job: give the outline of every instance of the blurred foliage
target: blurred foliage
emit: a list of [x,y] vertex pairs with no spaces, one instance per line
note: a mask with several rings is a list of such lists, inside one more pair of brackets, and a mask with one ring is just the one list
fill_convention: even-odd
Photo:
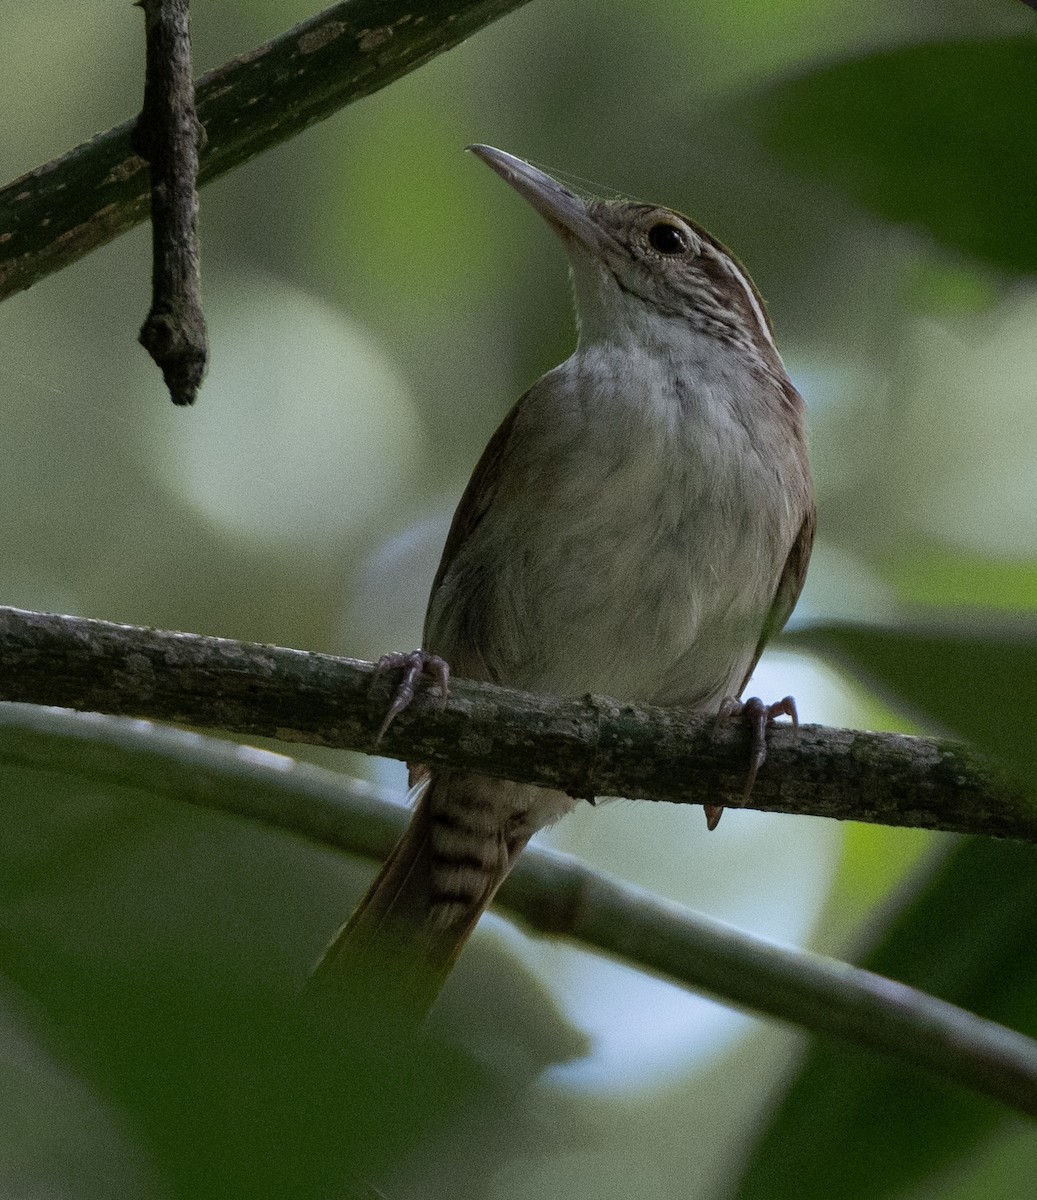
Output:
[[980,257],[1007,271],[1031,272],[1037,269],[1037,197],[1032,186],[1032,165],[1037,147],[1037,101],[1032,84],[1037,70],[1037,43],[1030,37],[915,45],[863,56],[782,84],[759,107],[764,141],[784,157],[845,191],[889,221],[920,225],[948,247]]
[[[356,871],[339,856],[272,829],[194,805],[223,773],[227,789],[244,787],[287,805],[326,797],[324,779],[287,770],[284,760],[137,723],[54,711],[42,716],[6,706],[0,736],[0,789],[4,797],[5,835],[0,842],[0,1075],[5,1121],[0,1186],[4,1195],[243,1197],[323,1197],[344,1195],[348,1183],[446,1160],[446,1147],[478,1135],[482,1145],[470,1164],[475,1174],[490,1172],[513,1142],[503,1137],[527,1074],[580,1049],[543,995],[524,997],[542,1018],[537,1036],[518,1036],[501,1006],[493,1039],[471,1037],[463,1050],[442,1026],[419,1034],[386,1010],[301,1008],[297,990],[332,931],[327,915],[357,890]],[[499,971],[496,985],[524,994],[520,973]]]
[[[777,1113],[760,1142],[736,1193],[739,1200],[827,1200],[833,1196],[848,1200],[903,1194],[930,1176],[968,1163],[976,1148],[997,1134],[1000,1140],[1021,1130],[1022,1122],[1006,1119],[1001,1107],[890,1059],[821,1039],[811,1049]],[[908,983],[992,1019],[1037,1037],[1037,1009],[1032,1002],[1037,969],[1037,848],[966,839],[947,856],[914,897],[888,920],[876,944],[857,960],[871,970]],[[1014,1189],[989,1195],[1024,1195],[1032,1182],[1033,1130],[1021,1145],[1012,1140],[1013,1155],[1022,1150],[1022,1164],[1006,1178]]]
[[1031,612],[1037,610],[1037,562],[1027,560],[982,558],[961,552],[950,552],[942,547],[920,547],[912,560],[898,564],[896,585],[899,596],[908,604],[919,605],[938,597],[941,604],[959,610],[967,605],[980,606],[986,611]]
[[1037,622],[1030,618],[998,619],[980,611],[967,614],[959,611],[952,616],[928,614],[910,626],[879,629],[865,626],[816,626],[793,636],[794,641],[812,647],[864,680],[897,705],[908,708],[925,727],[944,730],[978,747],[1011,771],[1019,783],[1037,797],[1037,749],[1033,737],[1033,715],[1037,710]]
[[[1024,1195],[1032,1177],[1033,1135],[996,1106],[900,1064],[821,1039],[811,1049],[754,1154],[736,1192],[739,1200],[788,1196],[862,1198],[902,1194],[932,1178],[957,1178],[963,1195]],[[1037,1011],[1032,1003],[1037,980],[1037,847],[966,839],[955,846],[896,910],[873,922],[875,944],[856,959],[863,965],[1037,1037]],[[811,646],[911,713],[925,727],[947,731],[964,738],[999,762],[1032,792],[1035,767],[1032,730],[1037,681],[1037,637],[1031,619],[999,620],[991,614],[958,612],[915,619],[914,627],[816,626],[793,636],[793,640]],[[972,1157],[979,1148],[987,1150],[987,1168],[968,1181]]]
[[[809,402],[822,536],[801,611],[807,618],[883,623],[815,643],[857,680],[844,689],[803,657],[765,657],[761,678],[784,694],[790,673],[805,720],[880,725],[951,728],[1027,767],[1033,646],[1025,618],[1037,608],[1037,431],[1032,150],[1033,12],[1015,0],[854,3],[850,0],[577,0],[565,6],[531,4],[430,65],[205,190],[200,218],[214,367],[194,412],[175,411],[134,337],[148,302],[148,235],[141,229],[0,307],[1,599],[7,603],[365,655],[415,643],[445,524],[482,445],[521,390],[571,349],[573,331],[562,256],[536,218],[460,148],[489,141],[589,185],[676,205],[735,247],[768,298],[790,370]],[[342,1039],[304,1026],[287,998],[361,885],[354,865],[285,837],[87,774],[1,767],[5,799],[0,908],[0,1191],[37,1196],[316,1195],[344,1157],[379,1176],[386,1195],[713,1197],[741,1174],[768,1094],[791,1067],[789,1038],[615,967],[500,927],[495,955],[474,943],[441,1010],[452,1037],[419,1047]],[[614,806],[578,813],[550,836],[652,888],[784,939],[830,938],[867,925],[875,963],[949,991],[1019,1021],[1037,972],[1022,939],[1031,907],[1023,851],[961,846],[918,833],[857,829],[841,843],[834,827],[731,812],[709,841],[692,814]],[[984,1106],[963,1133],[967,1099],[874,1062],[823,1072],[810,1058],[779,1120],[820,1163],[855,1163],[854,1195],[1014,1199],[1031,1193],[1034,1133]],[[11,179],[134,112],[140,98],[141,14],[100,0],[0,0],[0,171]],[[196,63],[205,70],[312,13],[308,0],[221,0],[194,11]],[[897,625],[903,604],[982,610],[981,631]],[[770,1137],[753,1168],[780,1195],[788,1141]],[[553,1014],[546,992],[591,1034],[590,1050]],[[369,1108],[352,1107],[357,1076],[378,1084]],[[372,760],[352,758],[350,770],[384,773]],[[913,869],[911,901],[893,901]]]

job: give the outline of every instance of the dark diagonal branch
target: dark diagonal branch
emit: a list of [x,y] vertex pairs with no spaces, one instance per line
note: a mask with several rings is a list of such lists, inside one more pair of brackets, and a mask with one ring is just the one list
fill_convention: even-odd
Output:
[[132,146],[149,164],[153,257],[151,307],[138,338],[161,370],[174,405],[193,404],[205,370],[208,354],[206,325],[201,306],[199,254],[197,236],[197,200],[198,147],[203,135],[196,115],[191,56],[189,0],[136,0],[145,13],[146,71],[143,108],[132,132]]
[[[578,796],[614,795],[681,803],[740,805],[748,750],[742,727],[734,721],[714,731],[714,719],[595,697],[559,700],[456,679],[447,705],[426,687],[376,747],[374,739],[390,698],[392,678],[375,676],[373,665],[327,655],[0,607],[0,699],[159,719],[238,733],[359,750],[408,761],[460,766],[499,777],[560,788]],[[760,772],[750,806],[756,809],[1037,840],[1037,809],[988,763],[959,743],[805,725],[797,735],[779,726],[772,730],[768,760]]]
[[[270,42],[227,63],[197,80],[197,116],[206,130],[207,142],[200,154],[199,184],[211,181],[363,96],[369,95],[454,46],[495,19],[521,6],[526,0],[351,0],[335,5]],[[146,163],[131,149],[132,122],[125,122],[0,189],[0,299],[24,289],[47,274],[64,267],[147,218],[149,205]]]

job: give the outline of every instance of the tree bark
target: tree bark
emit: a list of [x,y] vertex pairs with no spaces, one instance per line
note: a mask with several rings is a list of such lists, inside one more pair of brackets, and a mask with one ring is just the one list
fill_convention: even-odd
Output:
[[152,304],[138,338],[161,370],[174,405],[192,405],[205,372],[208,355],[207,329],[201,305],[200,267],[197,231],[198,203],[197,192],[198,150],[205,137],[197,118],[191,64],[189,0],[137,0],[145,13],[146,71],[143,108],[131,136],[133,149],[148,161],[151,199],[152,239]]
[[[236,58],[200,78],[196,86],[197,115],[208,136],[200,155],[199,184],[206,184],[352,102],[374,92],[454,46],[495,19],[521,6],[526,0],[349,0],[331,7],[266,44]],[[0,189],[0,301],[82,257],[147,218],[149,211],[149,184],[145,161],[131,149],[133,119],[104,133]]]
[[[0,607],[0,699],[151,718],[229,732],[357,750],[411,762],[450,765],[505,778],[559,788],[579,797],[618,796],[667,802],[741,806],[748,761],[748,738],[741,723],[592,696],[567,699],[534,695],[457,679],[445,704],[435,687],[424,686],[379,742],[375,738],[392,694],[393,674],[377,675],[373,664],[316,653]],[[775,725],[748,808],[1037,841],[1037,806],[987,760],[955,742],[855,730]]]

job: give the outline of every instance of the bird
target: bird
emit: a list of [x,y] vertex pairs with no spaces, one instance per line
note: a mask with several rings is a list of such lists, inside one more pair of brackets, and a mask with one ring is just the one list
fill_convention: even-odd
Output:
[[[409,703],[419,674],[432,675],[445,694],[450,674],[562,697],[593,693],[723,716],[744,709],[740,697],[767,641],[785,625],[803,586],[815,531],[815,506],[804,431],[804,405],[782,362],[763,300],[744,267],[720,242],[687,217],[663,206],[620,199],[584,198],[532,164],[491,146],[467,147],[523,197],[559,237],[569,259],[578,334],[574,353],[531,385],[492,435],[458,504],[430,592],[420,650],[383,656],[378,669],[404,672],[382,729]],[[468,937],[531,836],[568,813],[578,801],[562,792],[448,768],[410,770],[417,804],[409,826],[353,915],[335,937],[309,980],[313,991],[374,971],[426,1012]],[[765,753],[765,724],[779,713],[796,714],[788,696],[772,706],[754,698],[743,705],[755,731],[749,786]],[[706,803],[707,823],[713,828],[723,807]]]

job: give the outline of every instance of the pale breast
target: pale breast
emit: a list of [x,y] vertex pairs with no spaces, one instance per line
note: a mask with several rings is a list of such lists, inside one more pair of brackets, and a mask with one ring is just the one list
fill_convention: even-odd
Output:
[[592,690],[624,698],[709,707],[738,688],[755,650],[799,521],[784,504],[777,447],[705,393],[690,398],[677,379],[628,370],[625,388],[587,387],[587,368],[600,380],[600,365],[570,362],[542,379],[522,404],[504,460],[499,488],[485,516],[461,550],[430,605],[429,646],[453,661],[456,671],[527,689],[568,695]]

